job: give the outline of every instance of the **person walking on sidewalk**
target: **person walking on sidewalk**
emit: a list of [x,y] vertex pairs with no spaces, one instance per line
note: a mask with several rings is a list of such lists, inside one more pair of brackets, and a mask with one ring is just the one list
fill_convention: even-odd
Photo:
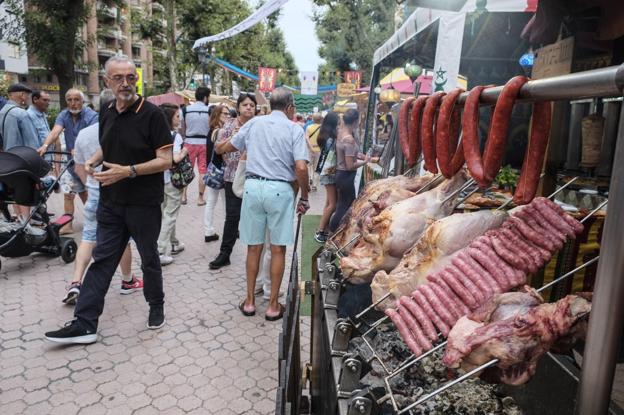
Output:
[[180,130],[184,140],[184,146],[188,151],[193,168],[197,165],[200,177],[198,181],[199,193],[197,204],[199,206],[205,205],[204,193],[206,186],[204,182],[203,177],[206,173],[207,166],[205,157],[207,141],[210,137],[208,136],[210,111],[209,100],[211,92],[210,88],[206,87],[198,87],[195,92],[196,102],[182,109],[182,122]]
[[[163,281],[157,246],[162,217],[160,207],[163,200],[163,172],[172,166],[172,140],[165,116],[159,108],[136,94],[136,83],[138,78],[134,62],[125,56],[112,56],[105,65],[105,81],[115,94],[115,101],[101,112],[99,131],[101,149],[85,163],[85,170],[101,184],[101,197],[97,214],[98,223],[97,242],[93,252],[93,261],[86,274],[74,313],[74,319],[59,330],[47,332],[44,336],[50,341],[65,343],[92,343],[97,341],[98,320],[103,310],[105,296],[116,268],[131,236],[134,240],[141,257],[144,282],[144,296],[149,305],[148,329],[157,329],[165,325]],[[103,171],[98,173],[92,170],[103,163]]]
[[336,158],[335,145],[339,120],[337,113],[333,112],[328,112],[324,118],[319,132],[318,143],[322,150],[320,154],[318,165],[316,167],[316,171],[320,176],[320,184],[325,187],[326,197],[325,203],[319,225],[314,237],[318,243],[325,243],[329,237],[328,226],[331,217],[335,210],[337,195],[335,182],[336,164]]
[[[174,260],[172,255],[177,254],[184,250],[185,246],[176,237],[176,222],[181,205],[182,189],[176,188],[171,182],[171,172],[167,169],[164,173],[164,200],[162,204],[162,224],[160,233],[158,239],[158,247],[160,262],[163,266],[171,264]],[[183,141],[181,135],[177,132],[180,122],[180,116],[179,107],[174,104],[165,103],[160,106],[164,113],[168,122],[171,134],[173,138],[173,163],[179,163],[188,154],[185,146],[183,149]]]
[[311,123],[305,127],[305,137],[308,144],[310,155],[310,163],[308,163],[308,173],[310,180],[311,191],[317,191],[317,183],[315,171],[318,163],[321,150],[318,143],[318,139],[323,119],[322,113],[318,113],[313,114]]
[[[74,305],[80,293],[81,284],[85,271],[91,260],[94,246],[96,242],[97,228],[96,212],[100,197],[100,184],[91,176],[87,175],[84,165],[100,148],[98,133],[99,129],[99,122],[80,131],[76,139],[74,159],[76,163],[75,168],[76,173],[87,188],[88,196],[84,209],[84,221],[81,242],[78,248],[74,265],[74,274],[68,290],[62,302],[68,305]],[[129,294],[143,288],[143,281],[131,274],[131,267],[132,255],[129,243],[124,252],[119,265],[121,269],[122,277],[120,294]],[[100,95],[100,108],[106,108],[115,98],[111,89],[104,89]],[[101,171],[101,167],[97,167],[96,171]]]
[[[65,98],[68,107],[59,113],[55,121],[55,125],[44,141],[38,151],[42,157],[51,145],[60,143],[59,137],[62,132],[64,133],[66,151],[72,153],[74,148],[76,138],[79,132],[83,129],[98,122],[98,113],[93,110],[84,104],[84,94],[78,89],[73,88],[66,91]],[[77,193],[84,204],[88,197],[85,185],[79,178],[72,167],[67,171],[71,176],[71,191],[64,194],[64,213],[73,215],[75,209],[74,202],[75,196]],[[73,229],[70,223],[61,229],[61,234],[68,234],[73,233]],[[60,148],[60,144],[56,148]]]
[[[228,108],[223,105],[215,105],[212,110],[209,123],[209,137],[206,148],[206,162],[207,166],[211,161],[221,169],[223,162],[222,156],[213,153],[214,144],[219,131],[230,118],[230,113]],[[206,205],[204,211],[204,241],[207,243],[218,240],[219,236],[216,232],[214,226],[214,212],[219,196],[222,192],[222,189],[214,189],[210,187],[205,187]]]
[[[241,153],[235,149],[222,156],[225,163],[224,176],[226,207],[226,215],[221,246],[219,255],[213,261],[209,263],[209,268],[213,270],[219,269],[224,266],[230,265],[230,256],[238,236],[238,232],[242,199],[236,196],[232,189],[232,185],[240,158]],[[237,113],[237,117],[229,120],[219,132],[216,142],[216,152],[220,155],[219,145],[229,141],[246,123],[255,116],[257,102],[254,94],[248,93],[242,93],[238,96],[236,107]]]
[[265,316],[266,321],[274,321],[283,317],[284,306],[277,302],[285,265],[286,246],[294,243],[294,232],[295,194],[291,182],[297,182],[301,191],[301,196],[296,208],[297,214],[304,214],[309,208],[308,198],[309,184],[308,169],[309,155],[303,129],[291,121],[295,110],[293,93],[281,86],[273,91],[270,100],[272,111],[270,115],[255,118],[242,127],[240,131],[230,140],[217,144],[217,151],[221,153],[239,151],[247,151],[246,172],[242,209],[245,214],[241,216],[240,229],[240,240],[248,246],[246,264],[247,288],[246,299],[239,304],[240,311],[246,316],[256,315],[254,291],[260,263],[260,257],[265,241],[265,233],[268,228],[271,247],[271,293]]

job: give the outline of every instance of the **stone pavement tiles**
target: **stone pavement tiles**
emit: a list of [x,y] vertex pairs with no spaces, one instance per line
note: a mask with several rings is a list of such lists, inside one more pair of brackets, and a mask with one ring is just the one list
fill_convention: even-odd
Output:
[[[177,229],[178,238],[186,244],[186,250],[177,256],[174,263],[164,268],[167,323],[161,330],[146,330],[148,307],[141,293],[124,296],[119,295],[120,278],[116,276],[107,295],[105,309],[100,321],[98,343],[86,346],[60,346],[43,340],[43,332],[59,327],[72,318],[73,307],[62,305],[61,301],[73,270],[73,264],[64,264],[60,259],[37,255],[12,259],[3,258],[0,274],[0,409],[3,414],[182,414],[274,414],[277,382],[277,342],[282,323],[264,321],[265,301],[257,299],[257,316],[243,317],[236,307],[245,290],[244,270],[245,248],[238,242],[232,256],[232,265],[217,271],[210,271],[207,264],[218,254],[219,242],[204,244],[202,227],[203,207],[195,206],[197,189],[193,182],[189,191],[189,204],[182,207]],[[216,227],[221,231],[224,215],[223,197],[221,194],[215,218]],[[54,195],[50,201],[50,212],[61,213],[62,195]],[[313,211],[318,213],[323,203],[323,191],[313,194]],[[82,206],[77,201],[75,230],[81,230]],[[134,248],[133,271],[140,276],[140,261]],[[303,332],[303,349],[310,350],[306,344],[308,333]]]

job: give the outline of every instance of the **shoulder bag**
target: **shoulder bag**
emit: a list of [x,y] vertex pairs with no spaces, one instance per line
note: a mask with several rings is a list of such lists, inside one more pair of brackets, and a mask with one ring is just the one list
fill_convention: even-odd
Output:
[[[179,162],[174,164],[170,170],[171,174],[171,183],[174,187],[178,189],[182,189],[192,182],[195,176],[192,163],[188,154]],[[175,141],[175,133],[172,135]]]
[[232,185],[232,191],[237,197],[242,198],[243,196],[244,188],[246,177],[246,160],[239,160]]
[[222,189],[224,186],[224,169],[222,164],[218,166],[215,162],[215,145],[213,145],[212,151],[206,173],[204,177],[204,183],[209,187],[216,190]]

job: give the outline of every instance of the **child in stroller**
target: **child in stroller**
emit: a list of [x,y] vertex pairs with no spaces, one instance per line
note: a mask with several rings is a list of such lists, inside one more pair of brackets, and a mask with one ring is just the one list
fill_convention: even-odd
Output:
[[[23,257],[35,252],[39,252],[61,257],[66,263],[74,262],[77,246],[73,238],[61,237],[58,232],[62,226],[72,222],[74,216],[66,214],[59,217],[51,223],[47,210],[46,203],[51,194],[58,185],[58,178],[45,177],[52,167],[35,150],[29,147],[14,147],[5,152],[0,152],[0,256],[9,257]],[[29,218],[12,218],[7,207],[8,203],[31,207]],[[36,211],[43,225],[42,229],[31,227],[30,222]],[[65,172],[74,161],[65,162],[61,174]]]

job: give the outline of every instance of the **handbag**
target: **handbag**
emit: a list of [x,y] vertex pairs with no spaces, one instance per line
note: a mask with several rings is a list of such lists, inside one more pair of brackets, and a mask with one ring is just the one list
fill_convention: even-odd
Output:
[[209,164],[208,164],[206,173],[204,177],[204,181],[205,185],[213,189],[218,190],[222,189],[224,186],[224,168],[218,167],[215,163],[215,156],[214,145],[212,150]]
[[246,160],[239,160],[237,168],[232,185],[232,191],[238,198],[242,198],[243,194],[246,177]]
[[319,162],[315,171],[322,176],[335,174],[336,170],[336,161],[335,140],[332,138],[330,138],[326,146],[319,159]]
[[195,177],[195,175],[191,161],[188,154],[179,162],[174,164],[170,170],[171,176],[171,185],[178,189],[182,189],[192,182]]

